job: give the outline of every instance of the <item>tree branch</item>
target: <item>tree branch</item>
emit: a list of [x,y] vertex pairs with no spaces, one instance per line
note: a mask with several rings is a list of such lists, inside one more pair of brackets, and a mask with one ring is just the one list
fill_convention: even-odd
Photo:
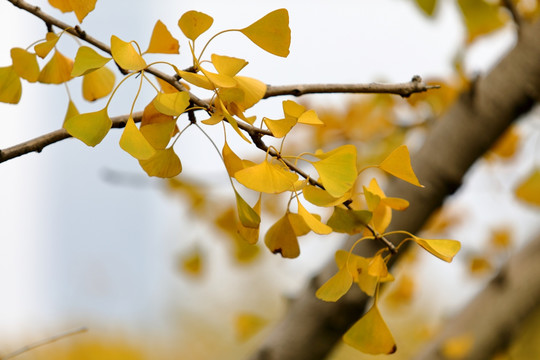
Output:
[[[540,98],[540,45],[540,19],[532,24],[523,23],[519,41],[491,72],[477,81],[474,93],[463,94],[444,116],[435,122],[422,147],[412,158],[413,168],[425,188],[421,189],[399,180],[391,182],[386,190],[389,196],[397,196],[405,198],[411,203],[407,211],[394,213],[390,230],[404,230],[417,233],[434,210],[441,206],[445,197],[451,194],[460,186],[463,176],[474,162],[484,154],[515,119],[528,112]],[[260,349],[251,359],[262,360],[316,360],[325,358],[348,328],[363,315],[367,296],[359,291],[335,303],[326,303],[316,299],[314,294],[318,287],[337,271],[334,262],[328,264],[291,305],[283,320],[265,340]],[[374,250],[368,247],[364,254],[371,256]],[[367,247],[373,242],[362,242]],[[349,246],[354,239],[350,239]]]

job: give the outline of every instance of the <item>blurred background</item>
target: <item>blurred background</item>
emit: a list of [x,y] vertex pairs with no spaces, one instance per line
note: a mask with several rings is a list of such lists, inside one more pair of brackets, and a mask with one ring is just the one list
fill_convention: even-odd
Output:
[[[122,131],[113,129],[101,144],[93,149],[72,138],[0,165],[0,353],[4,354],[30,343],[84,325],[90,331],[24,354],[21,359],[47,358],[149,359],[238,359],[254,350],[285,310],[289,298],[294,297],[345,240],[339,236],[307,236],[301,240],[301,256],[295,260],[283,260],[262,246],[250,247],[235,240],[228,223],[235,200],[220,158],[203,134],[190,128],[175,145],[185,170],[176,180],[149,179],[132,157],[117,146]],[[402,142],[417,149],[428,126],[456,97],[471,78],[488,70],[516,41],[515,29],[504,11],[500,12],[501,25],[495,30],[472,41],[457,1],[441,0],[430,17],[413,0],[345,1],[201,1],[194,3],[160,0],[144,2],[98,0],[96,8],[84,21],[81,28],[107,44],[112,34],[146,48],[155,22],[160,19],[180,42],[180,55],[148,56],[149,61],[164,58],[182,68],[190,66],[189,48],[176,23],[182,14],[193,9],[212,15],[215,24],[199,41],[203,42],[219,30],[245,27],[274,9],[285,7],[289,12],[292,40],[289,58],[279,58],[264,52],[239,34],[225,34],[212,43],[208,52],[244,58],[250,63],[241,73],[269,84],[407,82],[415,75],[443,85],[439,91],[407,100],[389,96],[314,95],[301,98],[329,125],[324,130],[299,132],[287,140],[291,151],[309,151],[346,141],[356,143],[364,162],[374,164]],[[539,230],[539,211],[515,199],[514,190],[538,161],[538,110],[518,123],[500,149],[476,164],[458,193],[449,200],[430,228],[434,236],[461,240],[464,248],[453,264],[443,263],[433,257],[412,254],[401,270],[394,301],[410,307],[409,311],[389,312],[388,322],[396,321],[396,339],[414,316],[426,325],[412,344],[420,342],[437,320],[469,299],[506,257]],[[0,104],[0,148],[5,148],[61,127],[68,104],[65,86],[23,83],[22,101],[17,106]],[[0,4],[0,66],[11,65],[10,48],[28,46],[46,35],[43,22],[3,0]],[[110,116],[128,114],[136,89],[135,79],[119,90],[109,109]],[[281,116],[283,97],[260,101],[248,114],[277,119]],[[80,112],[100,110],[107,100],[85,103],[80,94],[80,79],[67,84]],[[44,11],[75,26],[75,15],[61,13],[44,1],[35,1]],[[66,56],[73,58],[78,44],[66,35],[58,45]],[[153,96],[152,89],[144,89],[134,109],[141,111]],[[220,147],[223,143],[221,128],[204,127]],[[277,202],[266,207],[270,218],[283,212],[283,204]],[[238,140],[229,144],[239,152],[257,158]]]

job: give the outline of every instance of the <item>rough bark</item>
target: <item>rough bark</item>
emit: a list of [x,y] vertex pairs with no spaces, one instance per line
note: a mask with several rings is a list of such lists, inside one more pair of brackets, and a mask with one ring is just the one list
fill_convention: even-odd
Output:
[[[432,128],[422,148],[412,158],[414,169],[425,188],[421,189],[400,181],[392,182],[387,190],[388,194],[405,198],[410,201],[411,207],[403,213],[396,213],[391,228],[418,232],[433,211],[441,206],[445,198],[459,188],[463,177],[472,164],[485,153],[510,124],[521,115],[527,113],[540,97],[540,20],[532,24],[523,24],[517,44],[487,75],[478,79],[468,93],[464,94]],[[260,349],[251,359],[256,360],[323,360],[341,336],[363,313],[366,297],[358,293],[336,303],[328,304],[314,298],[315,290],[335,271],[334,264],[329,264],[310,284],[305,291],[291,305],[283,320],[266,340]]]

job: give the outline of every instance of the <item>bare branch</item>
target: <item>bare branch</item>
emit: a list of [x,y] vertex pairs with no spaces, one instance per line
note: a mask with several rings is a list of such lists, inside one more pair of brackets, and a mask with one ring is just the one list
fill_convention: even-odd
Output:
[[72,330],[53,336],[23,347],[0,358],[0,360],[7,360],[15,357],[41,346],[46,345],[61,339],[88,331],[87,327],[82,327],[77,329]]

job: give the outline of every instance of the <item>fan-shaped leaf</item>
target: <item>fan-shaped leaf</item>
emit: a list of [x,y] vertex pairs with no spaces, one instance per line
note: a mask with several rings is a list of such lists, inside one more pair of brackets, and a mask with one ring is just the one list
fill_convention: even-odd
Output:
[[289,26],[289,20],[288,11],[285,9],[278,9],[268,14],[254,23],[240,31],[252,41],[264,50],[277,56],[288,57],[291,38],[291,34]]
[[356,155],[356,148],[352,145],[344,145],[327,153],[318,153],[314,154],[322,160],[312,163],[319,174],[322,183],[329,194],[334,197],[341,197],[352,188],[357,178]]
[[66,119],[63,126],[70,135],[82,141],[89,146],[95,146],[101,142],[112,126],[112,122],[107,113],[107,108],[95,112],[76,115]]
[[130,117],[127,122],[119,142],[120,147],[134,157],[139,160],[146,160],[152,157],[156,152],[156,151],[146,139],[136,126],[132,117]]
[[39,74],[38,81],[42,83],[54,84],[58,84],[63,83],[68,81],[72,78],[71,73],[73,66],[73,61],[63,55],[59,51],[55,51],[54,55],[52,57],[49,61],[43,68]]
[[38,56],[43,59],[47,56],[54,47],[58,41],[59,40],[59,36],[52,32],[48,32],[46,35],[46,41],[38,44],[34,46],[34,50],[37,55]]
[[269,229],[265,236],[265,243],[271,252],[275,254],[278,253],[285,258],[295,258],[299,256],[300,252],[298,241],[291,224],[289,220],[288,214],[286,214],[273,225]]
[[36,55],[25,50],[20,48],[11,48],[11,54],[13,69],[20,77],[30,82],[36,82],[39,76],[40,71]]
[[78,50],[74,62],[73,69],[71,75],[75,77],[87,74],[102,67],[112,59],[110,58],[99,55],[96,51],[89,47],[81,46]]
[[408,149],[406,145],[402,145],[394,150],[391,154],[388,155],[378,167],[392,175],[412,184],[420,187],[424,187],[419,182],[412,168]]
[[152,33],[150,42],[148,48],[145,53],[152,53],[175,54],[179,54],[179,44],[178,40],[173,37],[165,25],[159,19],[155,25]]
[[130,42],[126,42],[120,39],[114,35],[111,35],[111,53],[113,58],[118,65],[123,69],[127,70],[138,71],[142,70],[148,66],[145,61],[139,53]]
[[426,250],[437,257],[447,262],[452,262],[453,258],[460,250],[461,246],[460,242],[456,240],[444,239],[424,239],[414,236],[413,235],[413,240],[419,245]]
[[181,161],[177,155],[172,147],[161,150],[156,150],[155,154],[151,158],[144,160],[139,160],[139,163],[145,172],[150,176],[154,176],[164,178],[170,178],[176,176],[181,173],[182,169]]
[[254,166],[243,169],[235,173],[235,178],[243,185],[253,190],[268,193],[280,193],[289,190],[298,179],[298,175],[284,169],[282,166],[271,163],[267,161],[263,161],[263,162]]
[[94,101],[98,99],[102,98],[110,94],[114,88],[115,80],[115,76],[113,72],[106,67],[102,67],[98,69],[87,74],[83,76],[82,87],[83,96],[86,100],[90,101]]
[[0,68],[0,102],[15,104],[19,103],[22,93],[22,85],[19,77],[16,72],[12,66]]
[[157,110],[163,114],[173,116],[178,116],[184,112],[189,105],[190,96],[188,92],[182,91],[183,92],[167,93],[159,93],[153,101],[153,104]]
[[192,10],[187,12],[182,15],[178,22],[178,25],[186,37],[191,40],[196,40],[199,36],[210,28],[213,22],[213,18],[206,14]]

